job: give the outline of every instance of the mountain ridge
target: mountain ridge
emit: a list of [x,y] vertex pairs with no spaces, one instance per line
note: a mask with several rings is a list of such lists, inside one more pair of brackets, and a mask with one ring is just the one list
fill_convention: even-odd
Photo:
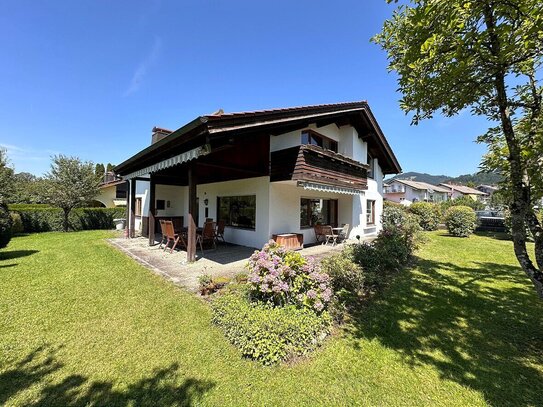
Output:
[[465,185],[469,184],[482,185],[480,184],[490,185],[494,185],[501,181],[502,177],[496,173],[482,173],[466,174],[455,177],[444,175],[435,175],[413,171],[409,172],[403,173],[387,179],[384,182],[389,182],[398,179],[411,179],[415,181],[423,182],[435,185],[446,182],[452,182]]

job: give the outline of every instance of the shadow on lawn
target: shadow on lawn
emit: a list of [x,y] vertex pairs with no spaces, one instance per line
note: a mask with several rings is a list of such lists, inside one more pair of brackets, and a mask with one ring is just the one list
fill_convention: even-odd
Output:
[[[352,335],[356,338],[377,339],[386,346],[399,352],[412,365],[430,364],[436,367],[442,378],[462,384],[482,393],[491,405],[543,405],[543,392],[541,388],[543,381],[543,308],[527,279],[516,267],[491,263],[476,263],[474,268],[463,268],[451,263],[442,263],[419,258],[417,266],[419,272],[404,273],[372,304],[360,310],[352,326]],[[353,346],[359,346],[356,340]]]
[[[188,378],[178,385],[175,379],[180,375],[178,364],[173,364],[168,367],[155,370],[153,375],[130,385],[124,390],[114,389],[113,383],[102,381],[89,382],[88,378],[81,375],[76,374],[65,377],[61,382],[48,384],[42,388],[38,397],[32,402],[32,406],[154,406],[192,406],[198,403],[203,395],[215,386],[214,382],[192,378]],[[52,379],[47,376],[62,368],[63,364],[57,361],[55,355],[56,351],[42,347],[35,350],[22,360],[16,363],[13,368],[0,374],[0,405],[4,405],[9,399],[24,390],[43,381],[47,382]]]
[[29,256],[31,255],[40,252],[37,250],[13,250],[9,251],[1,251],[0,254],[0,261],[16,259],[17,258]]

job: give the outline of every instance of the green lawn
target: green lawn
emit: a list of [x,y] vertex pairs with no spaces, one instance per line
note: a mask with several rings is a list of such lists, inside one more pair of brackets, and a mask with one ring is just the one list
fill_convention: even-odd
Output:
[[431,233],[429,242],[420,250],[418,267],[400,276],[381,298],[365,309],[347,331],[337,335],[309,359],[291,366],[267,368],[243,359],[210,322],[210,311],[204,302],[167,282],[111,248],[104,241],[109,232],[80,232],[67,234],[47,233],[15,238],[6,249],[0,250],[0,405],[235,405],[470,405],[543,405],[543,302],[537,299],[528,281],[517,266],[508,241],[476,236],[466,239],[449,238],[441,232]]

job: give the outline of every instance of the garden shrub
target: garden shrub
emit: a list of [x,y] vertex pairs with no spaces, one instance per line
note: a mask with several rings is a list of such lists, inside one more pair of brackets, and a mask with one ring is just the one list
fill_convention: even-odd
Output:
[[441,216],[441,211],[438,205],[432,203],[424,202],[415,202],[409,207],[409,211],[414,214],[418,216],[419,224],[424,230],[428,231],[437,230],[440,222]]
[[227,293],[215,299],[212,303],[213,316],[212,321],[222,329],[229,340],[240,349],[243,355],[262,362],[264,364],[269,365],[284,361],[292,357],[304,355],[311,351],[322,342],[331,329],[332,319],[327,311],[317,314],[312,309],[293,305],[275,306],[271,303],[259,302],[252,302],[248,297],[234,293]]
[[388,205],[384,207],[382,221],[383,219],[383,228],[374,242],[354,245],[352,249],[352,258],[355,263],[361,266],[364,272],[365,282],[368,287],[379,286],[382,282],[386,280],[387,275],[404,267],[409,261],[414,251],[423,240],[418,216],[410,213],[406,210],[398,206]]
[[247,266],[249,271],[248,280],[252,297],[257,300],[275,305],[293,304],[298,306],[311,308],[318,312],[324,310],[332,298],[332,290],[330,286],[330,277],[311,259],[304,258],[300,253],[288,250],[271,240],[261,251],[255,251],[250,258]]
[[361,267],[353,261],[352,248],[345,248],[342,253],[335,254],[325,258],[321,262],[321,267],[324,272],[330,276],[332,288],[336,294],[344,290],[356,294],[362,293],[364,286],[364,273]]
[[7,205],[3,203],[0,203],[0,248],[6,247],[11,239],[12,233],[12,219],[9,212]]
[[453,206],[448,209],[445,214],[445,223],[448,230],[451,235],[459,237],[468,237],[475,229],[477,222],[475,211],[471,208],[466,206]]
[[[119,208],[78,208],[71,211],[69,219],[70,229],[75,230],[113,229],[115,225],[113,219],[126,217],[125,209]],[[63,231],[63,212],[60,208],[42,207],[36,207],[27,209],[13,209],[14,212],[20,214],[23,225],[24,232],[30,233],[32,232]]]
[[14,212],[10,212],[10,214],[12,221],[12,226],[11,230],[13,236],[14,235],[20,234],[24,232],[24,229],[21,217],[19,213]]
[[455,199],[450,199],[441,203],[440,205],[443,213],[451,207],[456,206],[467,206],[475,210],[485,210],[485,204],[477,200],[475,200],[468,196],[462,196]]

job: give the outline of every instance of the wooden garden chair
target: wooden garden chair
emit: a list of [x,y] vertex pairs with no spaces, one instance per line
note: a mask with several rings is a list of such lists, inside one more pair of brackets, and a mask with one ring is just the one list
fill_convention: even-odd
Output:
[[322,243],[327,245],[330,241],[334,247],[337,243],[337,241],[339,234],[335,234],[332,228],[332,226],[328,225],[324,225],[326,226],[322,226],[324,235],[326,240]]
[[173,253],[174,248],[175,249],[179,242],[186,247],[186,244],[181,234],[175,233],[174,226],[172,221],[161,221],[164,226],[164,232],[167,240],[165,246],[164,251],[172,241],[173,245],[170,250],[170,253]]
[[215,222],[205,222],[201,233],[197,235],[197,241],[196,243],[200,245],[200,248],[203,254],[203,245],[208,244],[206,243],[211,243],[216,250],[216,243]]
[[225,245],[226,243],[224,236],[224,233],[226,224],[224,220],[220,220],[217,225],[216,236],[216,238],[217,242],[222,241]]

